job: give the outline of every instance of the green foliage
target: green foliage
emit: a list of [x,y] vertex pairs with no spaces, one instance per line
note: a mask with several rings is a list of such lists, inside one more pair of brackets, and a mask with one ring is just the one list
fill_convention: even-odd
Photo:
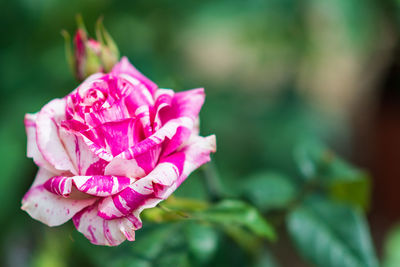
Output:
[[[317,143],[305,143],[297,150],[296,158],[300,172],[304,179],[296,180],[277,172],[260,172],[249,176],[239,194],[256,206],[254,207],[242,201],[236,200],[224,200],[218,203],[211,205],[198,200],[194,201],[189,199],[172,198],[163,203],[163,209],[158,209],[158,215],[152,217],[159,221],[167,220],[173,216],[174,220],[184,221],[189,219],[193,222],[187,226],[186,231],[191,259],[195,259],[199,263],[209,262],[218,247],[218,234],[212,225],[218,226],[244,250],[256,258],[263,259],[257,255],[261,252],[258,236],[272,240],[276,239],[276,233],[267,219],[271,212],[287,210],[286,222],[289,233],[301,255],[317,266],[340,267],[348,267],[359,266],[374,267],[378,265],[365,218],[360,207],[365,207],[365,201],[369,196],[369,188],[361,188],[369,183],[367,176],[361,171],[340,159],[329,150]],[[272,266],[277,263],[271,257],[262,261]],[[187,256],[182,255],[180,264],[186,263]],[[265,212],[267,217],[263,216],[255,207]],[[207,224],[198,225],[199,221]]]
[[176,231],[176,227],[170,225],[166,224],[164,225],[160,225],[156,227],[145,232],[147,237],[142,239],[137,240],[138,242],[132,248],[133,252],[137,255],[148,260],[155,260],[163,250],[170,238]]
[[287,224],[288,230],[295,243],[296,247],[303,256],[318,266],[331,267],[373,267],[378,266],[365,218],[360,212],[347,206],[329,201],[319,197],[314,197],[309,199],[304,203],[291,211],[287,219]]
[[371,186],[369,177],[366,172],[358,169],[352,166],[336,156],[333,152],[317,142],[305,142],[296,149],[295,153],[295,157],[300,171],[305,180],[313,181],[321,185],[331,198],[340,201],[350,204],[365,210],[369,204]]
[[400,266],[400,226],[398,225],[397,225],[390,231],[385,242],[384,247],[384,251],[383,266],[386,267],[395,267]]
[[246,181],[242,188],[242,193],[243,197],[247,199],[262,211],[266,211],[276,209],[280,209],[284,208],[289,205],[291,201],[293,201],[296,196],[296,187],[289,177],[276,172],[265,172],[261,173],[258,173],[245,178]]
[[185,234],[188,241],[188,245],[191,256],[196,260],[194,261],[201,263],[205,263],[209,261],[214,255],[217,249],[219,240],[219,236],[218,232],[214,228],[209,225],[205,224],[193,223],[187,223],[185,229]]
[[[388,36],[393,36],[392,18],[399,18],[400,1],[315,0],[307,1],[284,0],[248,1],[215,0],[195,1],[114,1],[110,0],[88,1],[70,0],[66,6],[62,1],[42,0],[38,1],[5,1],[1,4],[4,42],[0,45],[1,111],[0,151],[3,156],[0,201],[0,218],[3,234],[1,253],[8,262],[0,266],[249,266],[277,266],[282,257],[294,257],[287,247],[281,223],[286,221],[298,251],[317,266],[352,263],[374,266],[376,262],[363,212],[368,210],[371,185],[368,175],[340,158],[317,142],[300,143],[304,140],[330,140],[338,149],[348,146],[351,128],[339,118],[333,117],[317,108],[319,99],[324,97],[324,86],[302,90],[310,85],[329,83],[332,76],[349,84],[359,84],[359,73],[373,73],[373,69],[364,69],[365,63],[376,58],[376,51],[387,53],[391,45],[383,43]],[[162,87],[180,90],[202,86],[206,89],[207,99],[201,113],[201,135],[216,133],[218,141],[218,152],[212,157],[221,179],[223,191],[236,200],[225,200],[213,169],[206,170],[207,179],[201,171],[194,172],[174,193],[177,199],[170,198],[159,207],[143,212],[144,227],[136,232],[136,242],[125,243],[116,248],[95,247],[69,224],[67,232],[54,233],[19,210],[20,200],[32,182],[36,169],[31,160],[25,158],[26,138],[22,122],[24,113],[37,111],[52,98],[65,96],[77,86],[68,72],[60,30],[74,31],[74,16],[81,11],[90,29],[100,14],[104,14],[104,23],[121,50],[139,70]],[[385,263],[388,267],[397,266],[398,232],[394,231],[386,244]],[[344,63],[346,76],[337,75],[332,65]],[[295,156],[295,165],[292,157],[293,147],[300,144]],[[385,53],[378,61],[392,59]],[[317,192],[322,198],[306,198]],[[349,88],[362,93],[363,89]]]
[[370,184],[368,175],[363,171],[352,166],[336,156],[333,152],[316,141],[302,143],[295,151],[295,157],[299,170],[304,182],[304,188],[297,204],[288,214],[286,221],[289,232],[299,252],[307,259],[318,266],[378,266],[366,220],[362,212],[368,207],[370,195]]
[[67,244],[63,242],[58,242],[58,240],[61,236],[66,234],[65,231],[54,230],[48,231],[41,242],[40,248],[34,256],[33,261],[33,267],[66,267],[67,265],[66,260],[66,256],[68,252],[68,247],[66,247]]
[[194,218],[219,224],[226,227],[235,226],[242,226],[249,230],[253,233],[259,236],[272,240],[276,239],[276,234],[273,228],[262,216],[255,208],[249,205],[244,202],[236,200],[225,200],[206,210],[194,213]]
[[260,256],[257,261],[254,265],[256,267],[278,267],[279,265],[274,257],[269,250],[265,250],[260,253]]

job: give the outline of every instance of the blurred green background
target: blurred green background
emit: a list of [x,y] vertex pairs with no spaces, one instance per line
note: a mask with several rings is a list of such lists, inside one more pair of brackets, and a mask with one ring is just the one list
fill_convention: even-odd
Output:
[[[1,256],[5,266],[68,266],[72,264],[91,266],[149,266],[149,261],[142,258],[140,251],[132,252],[131,247],[142,247],[150,258],[160,252],[171,229],[163,230],[163,226],[152,226],[137,232],[137,239],[145,240],[146,233],[161,241],[158,245],[142,243],[125,243],[119,248],[106,249],[94,247],[72,228],[72,223],[52,229],[33,220],[20,209],[20,200],[33,180],[37,167],[25,156],[26,140],[23,119],[25,113],[37,111],[51,99],[64,96],[77,86],[65,60],[63,40],[60,33],[63,28],[74,33],[76,13],[82,14],[90,34],[94,35],[93,26],[100,15],[104,15],[104,24],[118,45],[122,55],[126,55],[135,66],[161,87],[182,90],[204,86],[207,95],[206,102],[201,113],[202,135],[217,134],[218,151],[214,157],[214,169],[219,175],[224,188],[233,195],[247,185],[248,178],[266,171],[283,173],[296,182],[298,178],[294,154],[298,146],[311,140],[323,142],[349,161],[371,173],[373,188],[368,216],[374,243],[380,258],[387,254],[384,249],[387,233],[400,219],[400,95],[399,91],[400,59],[400,0],[285,0],[123,1],[100,0],[94,1],[18,0],[0,2],[0,103],[0,152],[1,158],[0,193]],[[221,246],[214,252],[210,266],[247,266],[246,255],[229,239],[205,227],[186,226],[186,234],[209,238],[210,250],[217,239]],[[284,235],[276,244],[263,252],[258,266],[309,266],[294,250]],[[194,173],[175,193],[180,196],[202,199],[208,194],[199,173]],[[174,233],[169,245],[173,251],[163,258],[165,267],[182,263],[179,235]],[[201,256],[206,250],[193,256],[198,265],[202,265]],[[117,255],[111,260],[106,253]],[[273,250],[275,261],[268,255]]]

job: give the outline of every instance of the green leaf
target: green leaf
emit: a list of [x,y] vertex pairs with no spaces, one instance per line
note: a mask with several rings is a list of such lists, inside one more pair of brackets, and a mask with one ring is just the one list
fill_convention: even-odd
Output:
[[321,144],[317,142],[310,142],[304,143],[295,151],[295,156],[299,170],[305,179],[318,181],[323,187],[332,199],[344,202],[360,208],[366,210],[369,205],[371,186],[369,177],[367,173],[352,166],[338,157],[330,150],[326,148]]
[[307,259],[317,266],[330,267],[374,267],[378,265],[368,229],[366,220],[359,211],[344,205],[331,202],[318,197],[313,197],[308,199],[305,203],[292,211],[287,218],[287,224],[288,230],[299,252]]
[[102,266],[123,267],[150,267],[152,266],[151,262],[135,257],[129,256],[125,256],[121,258],[113,258],[112,260],[108,261],[102,263]]
[[219,236],[215,229],[208,225],[196,223],[188,223],[185,227],[185,231],[186,237],[188,244],[189,250],[192,256],[198,261],[202,263],[208,262],[214,255],[218,247],[218,242]]
[[395,228],[390,231],[384,245],[384,251],[383,266],[386,267],[395,267],[400,266],[400,225],[397,225]]
[[254,267],[278,267],[279,265],[276,260],[272,253],[267,249],[264,249],[257,260],[256,261],[254,265]]
[[288,177],[278,173],[268,172],[259,173],[249,177],[250,178],[246,178],[246,182],[242,190],[242,195],[252,203],[258,208],[264,211],[272,209],[278,209],[286,207],[296,196],[296,189],[295,187]]
[[320,163],[322,160],[322,153],[323,151],[321,145],[313,142],[305,142],[298,146],[295,150],[295,160],[302,176],[307,180],[314,179],[318,176]]
[[143,229],[137,233],[138,238],[136,238],[135,244],[131,247],[136,255],[146,259],[155,259],[161,252],[165,246],[165,243],[168,242],[170,236],[174,235],[176,233],[176,229],[175,225],[167,224],[153,225],[147,228],[148,229]]
[[177,267],[188,267],[192,266],[189,261],[188,255],[186,252],[178,251],[179,252],[175,252],[169,253],[160,258],[154,266],[164,267],[168,267],[172,266]]
[[371,183],[369,177],[360,173],[360,176],[352,181],[346,181],[340,180],[332,181],[329,186],[328,191],[329,189],[329,194],[332,199],[348,203],[354,206],[357,206],[364,210],[368,209],[370,202]]
[[246,228],[258,236],[273,240],[277,237],[273,228],[262,216],[254,207],[244,202],[236,200],[225,200],[217,204],[204,211],[193,213],[193,217],[202,220],[220,224],[224,226],[228,226],[233,225],[242,226]]

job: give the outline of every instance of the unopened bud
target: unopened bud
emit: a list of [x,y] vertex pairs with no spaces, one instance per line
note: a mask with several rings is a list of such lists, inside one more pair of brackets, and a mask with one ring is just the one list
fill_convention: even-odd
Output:
[[96,36],[97,40],[89,38],[81,17],[79,15],[77,18],[78,29],[74,37],[73,44],[73,50],[72,52],[71,42],[69,34],[65,31],[62,32],[66,42],[66,50],[67,60],[77,80],[81,81],[92,74],[99,72],[109,72],[119,59],[119,52],[117,46],[103,26],[101,18],[98,20],[96,28]]

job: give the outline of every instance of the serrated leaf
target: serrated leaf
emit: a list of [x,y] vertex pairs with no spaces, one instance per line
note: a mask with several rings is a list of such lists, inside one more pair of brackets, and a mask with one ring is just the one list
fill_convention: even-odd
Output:
[[331,202],[318,197],[309,199],[302,205],[291,212],[287,218],[287,224],[288,230],[299,252],[307,259],[317,266],[330,267],[374,267],[378,265],[366,221],[360,212],[344,205]]
[[242,195],[258,208],[262,210],[278,209],[283,208],[289,204],[296,196],[296,189],[295,187],[288,177],[278,173],[268,172],[264,172],[253,175],[248,178],[246,178],[246,182],[242,190]]
[[193,213],[193,217],[199,219],[223,225],[233,225],[242,226],[246,228],[258,236],[273,240],[277,237],[273,228],[262,216],[254,207],[244,202],[236,200],[225,200],[217,204],[204,211]]

